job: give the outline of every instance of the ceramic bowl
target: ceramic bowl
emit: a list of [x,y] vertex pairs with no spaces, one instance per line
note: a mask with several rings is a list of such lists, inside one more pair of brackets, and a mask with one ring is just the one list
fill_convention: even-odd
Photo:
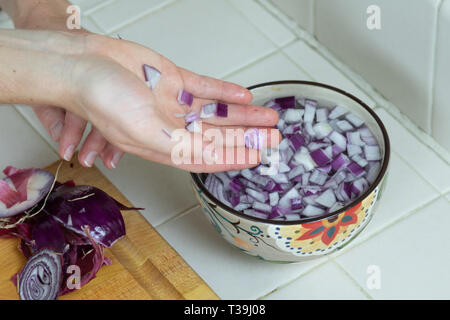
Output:
[[217,231],[228,243],[246,253],[266,261],[277,262],[297,262],[316,258],[333,252],[343,247],[355,238],[368,224],[374,213],[374,205],[379,201],[382,189],[385,182],[389,160],[390,150],[389,138],[385,128],[378,116],[362,101],[350,94],[340,89],[321,83],[302,81],[280,81],[260,84],[249,87],[253,95],[253,104],[262,104],[270,99],[292,95],[308,97],[317,100],[321,106],[332,108],[337,104],[345,107],[364,121],[377,140],[383,155],[380,172],[372,185],[362,194],[340,210],[324,216],[303,219],[295,221],[275,221],[248,216],[222,203],[212,195],[204,186],[205,174],[191,174],[193,189],[205,215]]

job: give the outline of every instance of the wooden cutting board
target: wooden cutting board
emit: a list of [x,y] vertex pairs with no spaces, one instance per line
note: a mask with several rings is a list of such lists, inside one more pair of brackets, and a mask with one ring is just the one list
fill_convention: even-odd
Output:
[[[104,266],[99,270],[96,277],[80,289],[59,298],[60,299],[94,300],[109,299],[171,299],[218,299],[218,297],[208,286],[158,233],[138,211],[122,211],[126,227],[126,236],[117,242],[110,248],[105,250],[105,255],[113,261],[112,265]],[[19,239],[0,239],[0,299],[19,299],[16,288],[9,279],[22,268],[27,261],[17,247]],[[120,202],[128,206],[133,206],[97,168],[84,168],[74,161],[73,163],[64,162],[59,170],[58,181],[74,180],[77,185],[83,184],[98,187]],[[51,172],[55,173],[60,162],[56,162],[45,169]]]

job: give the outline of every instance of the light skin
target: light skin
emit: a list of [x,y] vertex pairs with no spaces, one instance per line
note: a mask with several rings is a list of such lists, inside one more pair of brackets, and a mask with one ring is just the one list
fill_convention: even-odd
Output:
[[[252,94],[247,89],[235,84],[196,74],[178,66],[153,50],[127,40],[114,39],[80,30],[68,32],[66,28],[67,15],[65,11],[69,3],[64,0],[0,0],[0,5],[12,18],[18,30],[0,30],[0,103],[17,103],[31,105],[42,124],[59,144],[59,152],[62,158],[69,160],[80,142],[87,123],[91,123],[92,128],[81,148],[77,158],[83,166],[91,166],[96,157],[100,157],[107,168],[114,169],[125,152],[135,154],[143,158],[194,172],[210,172],[240,169],[255,166],[249,159],[250,150],[243,145],[226,141],[213,143],[216,153],[226,153],[231,147],[236,155],[234,164],[213,164],[203,160],[201,164],[174,164],[171,159],[171,150],[177,144],[164,133],[163,129],[173,132],[177,129],[184,130],[184,119],[175,117],[175,113],[199,112],[202,105],[218,101],[229,104],[228,118],[214,117],[203,120],[203,129],[217,129],[223,132],[228,128],[240,128],[242,132],[250,128],[265,128],[265,146],[274,147],[279,143],[280,133],[272,128],[278,120],[277,112],[261,106],[251,106]],[[153,91],[146,85],[142,68],[145,63],[161,71],[162,77]],[[194,94],[194,101],[191,108],[179,104],[176,98],[181,88]],[[192,140],[199,141],[204,149],[213,142],[201,134],[186,132]],[[203,152],[192,157],[204,157]]]

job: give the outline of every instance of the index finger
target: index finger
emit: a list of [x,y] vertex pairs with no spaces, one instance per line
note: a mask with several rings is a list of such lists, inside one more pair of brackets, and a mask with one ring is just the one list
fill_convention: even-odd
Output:
[[178,68],[180,69],[184,84],[184,90],[185,90],[191,93],[196,97],[205,99],[218,100],[230,103],[241,104],[250,104],[253,98],[251,92],[247,89],[237,84],[202,75],[199,75],[183,68]]

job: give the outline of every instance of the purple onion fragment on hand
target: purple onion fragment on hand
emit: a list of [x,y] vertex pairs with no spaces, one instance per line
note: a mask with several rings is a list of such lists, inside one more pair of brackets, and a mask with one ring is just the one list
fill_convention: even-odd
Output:
[[187,91],[183,90],[180,90],[178,96],[178,102],[182,105],[188,105],[189,107],[192,106],[193,100],[193,95]]
[[244,136],[245,146],[248,148],[260,150],[262,149],[263,136],[259,130],[255,128],[254,128],[245,132]]
[[217,109],[216,113],[218,117],[228,117],[228,105],[223,103],[217,103]]
[[143,67],[144,72],[145,80],[150,89],[154,89],[159,81],[161,76],[161,72],[155,68],[146,64],[144,64]]

